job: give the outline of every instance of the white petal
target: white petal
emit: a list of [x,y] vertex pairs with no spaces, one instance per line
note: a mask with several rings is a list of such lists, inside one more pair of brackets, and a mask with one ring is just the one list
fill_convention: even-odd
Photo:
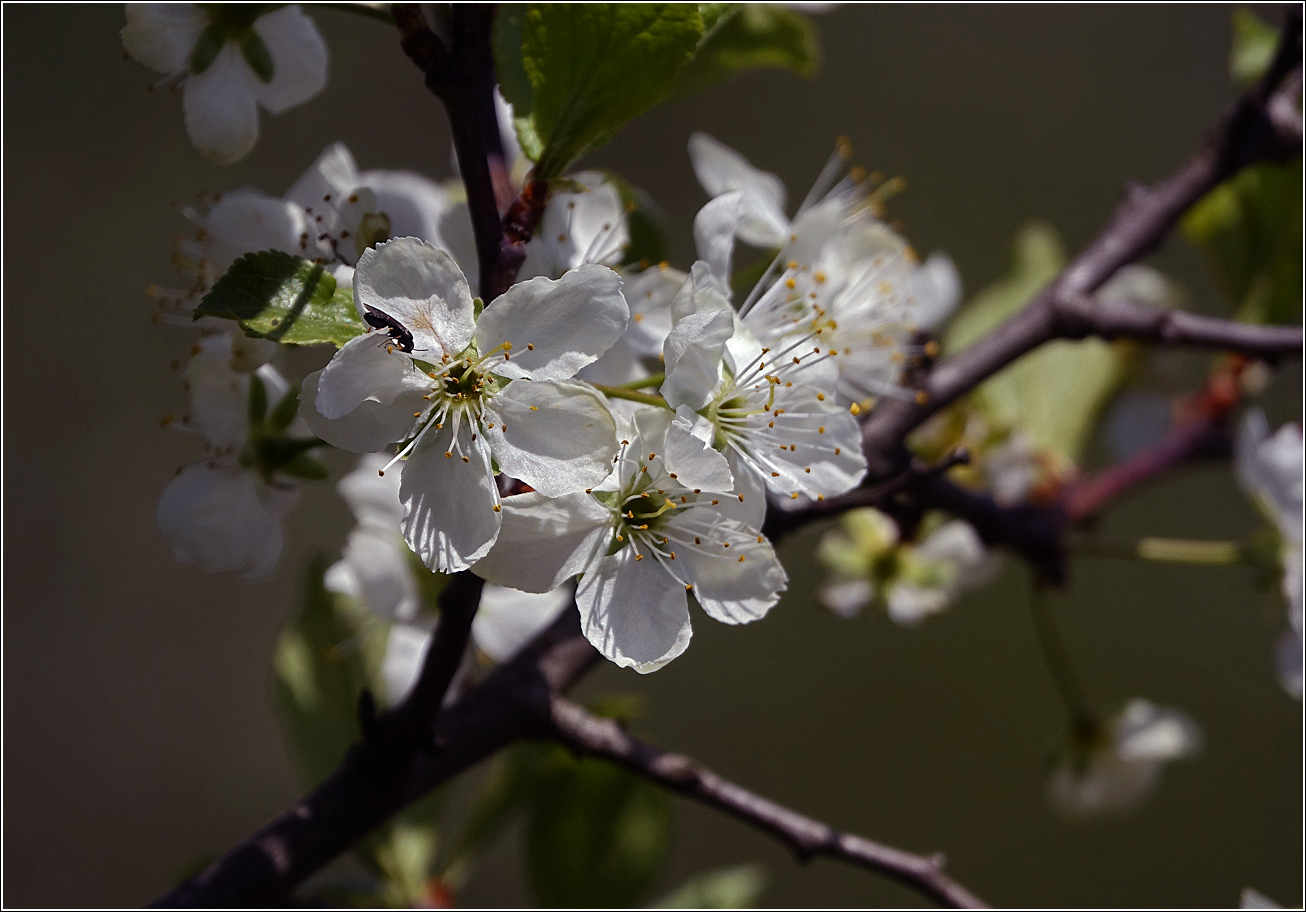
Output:
[[705,263],[715,291],[729,299],[734,239],[742,213],[740,193],[730,192],[716,197],[702,207],[695,217],[693,230],[698,261]]
[[720,381],[721,362],[726,343],[734,331],[734,315],[732,311],[718,311],[710,313],[691,314],[679,322],[668,337],[664,350],[666,377],[660,391],[668,403],[674,407],[685,405],[696,411],[709,403]]
[[1240,898],[1240,908],[1246,910],[1252,909],[1267,910],[1280,909],[1285,908],[1263,894],[1251,888],[1244,888]]
[[924,560],[949,563],[958,582],[966,586],[977,585],[987,579],[997,567],[973,527],[963,520],[950,520],[932,532],[917,549],[916,554]]
[[223,194],[202,219],[204,256],[205,265],[216,275],[223,274],[236,259],[248,253],[272,249],[312,259],[318,254],[315,232],[302,208],[294,203],[270,197],[256,190],[245,189]]
[[396,471],[385,475],[379,474],[389,460],[383,455],[366,455],[359,459],[357,468],[343,477],[337,485],[337,490],[348,504],[359,524],[392,529],[397,533],[403,514],[402,504],[399,499],[400,473]]
[[682,487],[714,492],[729,492],[733,490],[734,480],[726,458],[711,447],[713,429],[710,423],[682,404],[677,408],[675,418],[668,430],[663,457],[667,469]]
[[256,92],[257,79],[247,65],[235,44],[228,42],[223,47],[211,65],[200,74],[188,76],[183,84],[183,108],[185,125],[191,141],[200,152],[218,164],[231,164],[245,157],[256,143],[259,131]]
[[475,327],[471,292],[463,274],[449,254],[415,238],[396,238],[365,251],[359,259],[354,282],[356,303],[360,316],[367,314],[364,305],[369,305],[394,318],[413,334],[414,353],[426,360],[439,360],[441,355],[457,356],[471,341]]
[[587,383],[617,386],[647,378],[650,374],[643,364],[640,356],[625,341],[630,335],[628,330],[626,335],[619,339],[597,360],[581,369],[575,377]]
[[199,36],[208,25],[209,19],[198,6],[188,3],[129,3],[125,5],[126,23],[120,34],[126,51],[132,58],[158,72],[170,74],[179,73],[187,68],[192,50]]
[[[385,618],[410,619],[416,615],[420,603],[416,583],[408,564],[408,550],[401,539],[397,522],[393,527],[383,528],[373,525],[360,525],[351,532],[344,549],[341,562],[330,569],[347,566],[348,594],[358,599],[368,611]],[[327,588],[335,591],[328,572]]]
[[1301,632],[1290,626],[1284,630],[1276,644],[1275,651],[1275,662],[1277,674],[1281,685],[1287,693],[1300,701],[1303,696],[1303,640]]
[[607,509],[589,494],[576,494],[550,499],[535,491],[503,499],[502,505],[502,526],[495,548],[473,568],[476,574],[499,585],[533,593],[548,592],[583,570],[606,547],[611,535],[612,516]]
[[382,663],[381,674],[390,706],[398,705],[408,694],[420,674],[432,637],[432,631],[424,627],[410,624],[396,623],[391,626],[387,638],[385,655]]
[[337,419],[325,419],[317,409],[316,404],[322,370],[307,375],[302,384],[300,413],[314,435],[334,446],[356,453],[377,453],[390,444],[407,438],[415,423],[414,412],[420,412],[427,404],[422,398],[420,390],[411,390],[398,395],[388,404],[384,405],[374,400],[365,400],[350,412]]
[[767,510],[767,489],[763,476],[742,459],[734,447],[727,449],[725,455],[735,483],[731,496],[722,498],[717,508],[725,516],[751,528],[761,530]]
[[357,167],[351,152],[343,142],[335,142],[325,148],[315,161],[295,183],[287,193],[285,199],[311,211],[316,215],[335,210],[339,205],[360,183]]
[[506,662],[572,604],[570,588],[558,588],[542,594],[530,593],[489,584],[484,588],[479,606],[472,625],[472,637],[477,647],[495,662]]
[[290,501],[266,496],[261,482],[254,474],[235,467],[208,463],[196,463],[187,467],[168,484],[160,498],[156,515],[158,525],[178,562],[195,563],[208,572],[240,572],[249,581],[267,579],[274,569],[283,545],[281,519]]
[[909,285],[909,294],[913,303],[912,320],[920,328],[934,332],[942,327],[960,302],[962,293],[961,279],[953,262],[945,252],[934,252],[912,273]]
[[787,585],[787,576],[768,540],[759,536],[756,530],[720,516],[709,520],[701,517],[713,515],[695,510],[671,519],[664,528],[677,554],[677,569],[683,559],[685,577],[694,587],[694,595],[705,612],[718,621],[730,624],[747,623],[761,618],[777,601]]
[[635,549],[628,547],[614,555],[602,558],[589,568],[582,578],[576,594],[584,634],[602,654],[619,666],[632,668],[641,673],[653,672],[684,652],[692,635],[685,589],[647,554],[637,561]]
[[953,602],[954,594],[950,588],[942,586],[924,586],[909,582],[895,582],[888,587],[886,598],[887,611],[891,620],[903,626],[914,626],[926,618],[943,611]]
[[1202,743],[1201,731],[1195,722],[1186,714],[1174,709],[1158,707],[1146,700],[1135,698],[1128,702],[1115,723],[1116,751],[1124,761],[1166,761],[1194,756],[1200,750]]
[[453,204],[442,216],[439,221],[439,237],[444,248],[448,250],[462,270],[471,288],[479,288],[479,262],[469,210],[466,201]]
[[712,275],[709,265],[705,261],[699,260],[692,265],[689,277],[676,292],[671,302],[671,316],[673,326],[690,314],[699,313],[709,313],[724,310],[730,310],[729,291],[722,292],[719,288],[720,284]]
[[601,396],[583,384],[540,381],[514,381],[495,397],[485,411],[485,436],[502,471],[523,481],[550,498],[595,487],[610,474],[618,446],[614,422]]
[[433,385],[430,379],[418,369],[407,355],[386,344],[384,336],[378,334],[354,337],[341,348],[322,371],[315,398],[315,408],[323,418],[333,420],[345,416],[367,401],[390,407],[404,393],[427,392]]
[[661,353],[666,338],[672,328],[671,304],[689,276],[668,266],[651,266],[639,273],[625,275],[622,291],[630,310],[630,323],[623,338],[634,352],[643,357],[655,357]]
[[608,267],[584,265],[556,280],[540,277],[513,286],[484,310],[478,321],[475,334],[478,350],[486,356],[507,344],[509,359],[492,367],[496,373],[514,379],[561,380],[573,377],[577,371],[603,354],[625,331],[630,313],[621,291],[621,278]]
[[749,420],[746,442],[747,454],[762,470],[765,483],[770,490],[785,497],[797,492],[813,498],[836,496],[854,488],[866,474],[866,462],[862,453],[860,429],[848,411],[817,399],[815,392],[795,386],[786,396],[776,396],[774,411]]
[[487,554],[500,532],[500,514],[493,509],[499,504],[498,490],[493,478],[488,449],[482,436],[473,436],[476,429],[465,423],[459,428],[456,441],[453,427],[429,428],[404,464],[400,496],[405,508],[403,527],[404,539],[428,568],[437,572],[453,573],[467,568]]
[[586,171],[568,177],[588,190],[582,193],[558,192],[550,197],[539,226],[526,248],[526,257],[518,274],[518,282],[537,276],[556,277],[583,264],[618,265],[630,240],[624,206],[616,186],[600,172]]
[[819,590],[819,598],[822,603],[842,619],[849,620],[859,615],[874,596],[874,588],[868,579],[852,579],[828,584]]
[[386,215],[390,224],[391,236],[398,237],[410,236],[420,238],[435,246],[446,248],[440,232],[440,222],[451,206],[448,192],[439,184],[415,172],[373,170],[359,175],[359,183],[373,191],[379,211]]
[[198,343],[199,351],[187,361],[184,371],[188,393],[188,423],[199,430],[209,444],[215,447],[238,447],[244,444],[248,431],[248,400],[249,376],[232,370],[230,364],[232,357],[231,334],[201,337]]
[[269,112],[276,114],[309,100],[319,93],[326,85],[328,56],[327,47],[312,20],[296,5],[290,5],[258,18],[252,28],[265,43],[273,62],[273,77],[270,83],[257,83],[258,100]]
[[1070,820],[1121,814],[1141,804],[1157,786],[1163,765],[1157,762],[1126,762],[1109,748],[1094,749],[1082,765],[1069,758],[1062,761],[1054,770],[1049,780],[1049,796],[1055,808]]
[[786,195],[784,184],[776,175],[756,169],[742,155],[705,133],[696,131],[689,140],[689,152],[698,181],[710,195],[717,196],[730,191],[740,191],[743,217],[739,226],[739,237],[748,243],[762,247],[780,247],[788,236],[789,223],[783,212]]

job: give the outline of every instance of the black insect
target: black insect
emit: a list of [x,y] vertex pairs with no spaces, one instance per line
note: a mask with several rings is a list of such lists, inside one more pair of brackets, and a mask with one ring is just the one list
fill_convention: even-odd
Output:
[[363,317],[364,321],[371,327],[378,330],[385,330],[390,341],[394,343],[400,350],[406,353],[412,353],[414,346],[414,339],[411,332],[393,317],[369,305],[363,304],[367,312]]

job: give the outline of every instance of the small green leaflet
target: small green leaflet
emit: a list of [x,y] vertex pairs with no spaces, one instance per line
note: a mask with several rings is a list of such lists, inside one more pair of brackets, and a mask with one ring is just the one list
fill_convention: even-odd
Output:
[[706,28],[692,60],[677,74],[673,98],[683,98],[703,90],[737,72],[753,69],[769,68],[787,70],[803,77],[814,76],[819,66],[820,55],[815,26],[808,18],[777,5],[763,4],[699,4]]
[[1233,78],[1240,86],[1248,86],[1260,78],[1270,64],[1278,43],[1279,31],[1247,9],[1236,9],[1233,13],[1233,40],[1230,55],[1230,70]]
[[514,106],[517,132],[525,154],[537,160],[536,177],[545,181],[562,174],[576,158],[609,140],[624,123],[666,97],[672,89],[678,70],[690,59],[703,33],[703,22],[693,4],[594,4],[532,4],[524,8],[505,4],[496,17],[494,43],[496,62],[504,95]]
[[754,908],[765,891],[767,878],[764,870],[757,864],[746,864],[739,866],[714,870],[695,876],[675,890],[652,904],[651,908],[693,908],[697,909]]
[[352,290],[338,289],[334,277],[319,264],[276,250],[251,253],[236,261],[205,295],[195,313],[195,317],[210,316],[235,320],[247,335],[295,345],[332,344],[338,348],[366,330],[355,309]]

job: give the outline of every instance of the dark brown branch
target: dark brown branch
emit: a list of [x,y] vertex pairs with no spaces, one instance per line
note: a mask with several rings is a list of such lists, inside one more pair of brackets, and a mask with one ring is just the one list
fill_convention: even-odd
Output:
[[1130,339],[1178,347],[1210,348],[1248,355],[1273,363],[1283,357],[1300,353],[1303,346],[1303,329],[1299,326],[1275,326],[1252,324],[1203,316],[1180,310],[1156,310],[1128,303],[1096,301],[1085,296],[1056,304],[1056,310],[1060,320],[1061,336],[1065,338],[1081,338],[1091,335],[1109,340]]
[[1293,94],[1300,85],[1302,41],[1300,7],[1290,7],[1278,50],[1264,78],[1233,105],[1202,149],[1174,175],[1152,188],[1138,188],[1130,192],[1100,236],[1020,313],[969,348],[936,364],[925,380],[919,401],[893,400],[876,407],[863,427],[863,445],[874,476],[887,479],[901,470],[901,442],[912,429],[1017,358],[1044,343],[1064,335],[1067,329],[1061,307],[1095,291],[1122,267],[1141,258],[1159,246],[1181,215],[1214,187],[1246,165],[1262,159],[1282,159],[1301,152],[1300,142],[1285,141],[1285,131],[1271,117],[1271,111],[1281,111],[1284,96],[1295,106]]
[[944,905],[955,908],[986,908],[984,903],[945,874],[943,855],[923,856],[912,854],[851,834],[840,832],[821,822],[802,815],[724,779],[685,756],[667,753],[630,737],[615,721],[596,717],[579,706],[559,697],[552,700],[553,737],[577,752],[613,760],[678,793],[725,812],[779,839],[804,861],[820,855],[841,860],[884,874]]
[[388,745],[369,740],[352,748],[336,772],[294,806],[208,868],[162,897],[155,905],[166,907],[207,907],[269,905],[280,903],[295,886],[409,803],[513,741],[523,737],[542,737],[548,734],[549,702],[554,694],[568,690],[598,659],[598,654],[580,634],[577,612],[568,611],[513,659],[438,716],[423,747],[403,757]]

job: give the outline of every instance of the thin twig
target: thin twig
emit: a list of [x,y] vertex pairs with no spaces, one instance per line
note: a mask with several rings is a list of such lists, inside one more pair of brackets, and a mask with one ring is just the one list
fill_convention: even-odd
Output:
[[919,424],[1022,355],[1068,332],[1063,309],[1095,291],[1122,267],[1143,257],[1161,243],[1182,214],[1218,184],[1253,161],[1284,158],[1300,153],[1301,145],[1287,140],[1269,114],[1279,109],[1281,96],[1295,104],[1295,92],[1300,83],[1302,40],[1300,7],[1290,7],[1277,52],[1264,78],[1233,105],[1202,149],[1171,177],[1152,188],[1137,188],[1129,194],[1099,237],[1026,307],[998,329],[965,350],[936,364],[927,377],[917,400],[887,400],[872,412],[863,426],[863,446],[873,475],[887,478],[901,470],[901,440]]
[[596,716],[560,696],[552,701],[552,737],[577,752],[613,760],[674,791],[723,811],[781,840],[802,860],[823,856],[845,861],[888,876],[951,908],[987,908],[983,902],[945,874],[943,855],[920,856],[840,831],[727,781],[684,755],[667,753],[631,737],[614,721]]

